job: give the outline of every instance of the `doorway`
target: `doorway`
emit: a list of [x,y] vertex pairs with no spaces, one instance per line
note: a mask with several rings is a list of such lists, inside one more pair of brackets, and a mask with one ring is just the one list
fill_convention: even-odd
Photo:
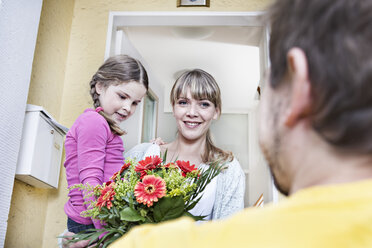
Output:
[[[240,163],[246,175],[246,184],[245,207],[252,206],[263,193],[265,203],[272,201],[275,195],[270,173],[259,149],[257,138],[257,126],[256,122],[258,99],[257,87],[261,85],[264,70],[268,67],[268,30],[262,20],[263,12],[111,12],[109,18],[109,24],[106,47],[106,58],[116,54],[127,54],[140,60],[148,71],[151,90],[158,100],[157,127],[155,131],[159,137],[166,141],[172,141],[176,133],[176,125],[172,115],[169,94],[174,81],[184,69],[200,68],[212,74],[220,86],[222,94],[222,114],[219,120],[212,125],[211,130],[216,145],[224,149],[232,151]],[[143,118],[145,106],[142,104],[130,123],[126,122],[124,128],[128,133],[125,137],[124,143],[128,149],[137,144],[144,141]]]

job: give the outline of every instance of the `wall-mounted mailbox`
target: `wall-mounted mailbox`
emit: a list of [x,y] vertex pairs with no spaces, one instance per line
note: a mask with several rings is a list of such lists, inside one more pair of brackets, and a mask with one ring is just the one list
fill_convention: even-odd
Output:
[[27,104],[27,107],[23,126],[23,130],[16,172],[16,178],[35,187],[42,188],[58,188],[59,175],[63,148],[63,138],[67,131],[67,129],[56,122],[46,110],[39,106]]

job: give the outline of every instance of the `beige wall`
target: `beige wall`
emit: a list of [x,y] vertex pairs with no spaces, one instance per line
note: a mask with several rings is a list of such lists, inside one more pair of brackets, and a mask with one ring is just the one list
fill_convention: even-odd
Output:
[[[28,103],[42,105],[63,125],[70,127],[78,115],[86,108],[91,106],[88,85],[89,80],[103,60],[104,56],[109,11],[256,11],[263,10],[271,0],[211,0],[211,8],[176,8],[176,0],[63,0],[44,0],[31,81]],[[64,170],[62,168],[59,186],[59,190],[47,190],[35,189],[16,180],[13,195],[8,230],[6,240],[6,247],[56,247],[56,236],[66,228],[66,217],[63,211],[63,206],[67,198],[66,183]]]

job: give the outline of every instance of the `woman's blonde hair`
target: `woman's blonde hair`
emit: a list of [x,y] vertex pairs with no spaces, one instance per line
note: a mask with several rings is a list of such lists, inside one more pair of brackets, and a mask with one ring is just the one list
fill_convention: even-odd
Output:
[[[90,82],[90,93],[93,100],[93,104],[96,109],[101,106],[99,99],[99,95],[96,90],[96,84],[99,83],[105,88],[109,87],[111,85],[118,85],[122,83],[136,82],[145,86],[146,90],[148,89],[148,78],[147,73],[141,62],[127,55],[117,55],[107,59],[93,76]],[[102,111],[98,112],[105,118],[109,125],[111,130],[114,134],[121,135],[126,133],[117,125],[115,121]]]
[[[193,99],[199,100],[203,100],[205,99],[213,103],[219,114],[221,114],[222,105],[220,89],[217,83],[213,77],[208,73],[200,69],[195,69],[186,71],[180,75],[174,84],[170,94],[170,100],[173,107],[180,97],[186,95],[187,90],[190,89],[191,95]],[[215,146],[211,138],[210,131],[208,129],[206,136],[206,145],[205,150],[203,155],[202,153],[202,161],[205,163],[212,163],[216,161],[224,161],[222,162],[231,161],[233,157],[232,153],[223,150]]]

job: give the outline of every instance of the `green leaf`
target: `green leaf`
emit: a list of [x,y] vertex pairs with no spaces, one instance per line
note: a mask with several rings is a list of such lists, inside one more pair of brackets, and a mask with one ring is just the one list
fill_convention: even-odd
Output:
[[190,203],[190,204],[186,206],[185,210],[189,211],[189,210],[193,209],[200,200],[202,195],[202,194],[200,194],[201,196],[196,199]]
[[115,234],[105,240],[103,245],[102,248],[106,248],[107,247],[111,244],[116,240],[122,236],[122,234],[116,233]]
[[196,221],[204,221],[204,218],[207,216],[195,216],[188,212],[186,212],[182,215],[185,216],[187,216],[192,218]]
[[154,218],[155,222],[159,222],[177,218],[181,216],[183,214],[185,205],[182,196],[177,196],[179,197],[172,197],[174,198],[168,197],[164,197],[160,199],[158,203],[154,206]]
[[[163,162],[166,163],[166,161],[168,149],[166,149],[164,154],[162,158]],[[161,156],[161,155],[160,154],[160,156]]]
[[162,170],[157,170],[156,174],[161,177],[164,178],[164,174],[163,174]]
[[194,192],[186,202],[186,209],[187,211],[192,209],[195,205],[195,201],[198,201],[198,197],[200,199],[201,195],[200,195],[204,190],[207,185],[215,177],[223,170],[226,163],[220,163],[220,161],[216,161],[216,162],[211,163],[207,169],[202,171],[199,179],[192,181],[197,184],[197,186]]
[[129,207],[127,207],[120,211],[120,219],[126,221],[132,222],[141,221],[145,221],[145,218],[140,215],[137,211]]

